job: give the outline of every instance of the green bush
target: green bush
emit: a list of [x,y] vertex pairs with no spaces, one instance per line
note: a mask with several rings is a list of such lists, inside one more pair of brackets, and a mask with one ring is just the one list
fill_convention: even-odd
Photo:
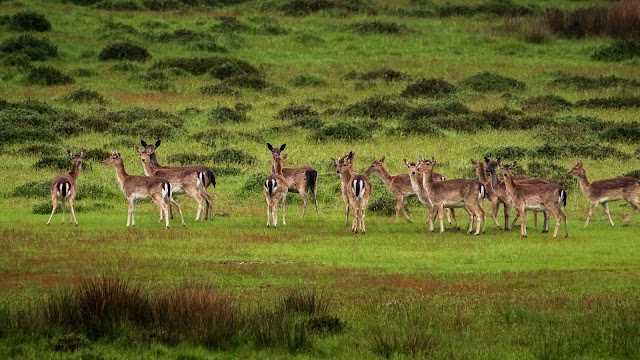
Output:
[[52,86],[72,84],[76,81],[70,76],[51,66],[43,65],[30,68],[27,75],[26,79],[28,83],[33,85]]
[[122,61],[132,61],[143,62],[151,58],[151,56],[147,50],[143,47],[129,42],[120,42],[118,43],[110,44],[103,49],[98,56],[99,61],[109,61],[113,60]]
[[526,87],[525,83],[508,77],[488,72],[485,72],[476,74],[461,81],[460,84],[463,87],[469,88],[475,91],[482,92],[503,92],[517,90],[522,90]]
[[319,87],[327,84],[324,78],[311,75],[302,74],[294,77],[291,81],[291,85],[298,87]]
[[371,137],[371,134],[360,127],[350,122],[345,122],[341,121],[332,125],[327,125],[321,128],[315,130],[312,136],[313,139],[318,141],[333,140],[342,140],[346,141],[365,140]]
[[14,31],[23,31],[21,32],[30,31],[45,32],[51,30],[52,27],[50,22],[46,18],[44,15],[31,11],[24,11],[14,14],[11,18],[9,24],[10,29]]
[[94,8],[103,10],[120,11],[135,11],[143,9],[140,3],[134,0],[103,0],[98,2],[93,5]]
[[409,107],[404,100],[394,96],[383,95],[381,96],[374,96],[363,100],[354,104],[348,105],[343,112],[346,115],[359,117],[359,116],[372,118],[373,119],[382,119],[397,118],[406,112]]
[[347,80],[360,80],[367,81],[376,80],[395,81],[404,79],[407,75],[403,73],[390,68],[383,68],[378,70],[373,70],[365,72],[360,72],[352,71],[346,74],[344,77]]
[[107,132],[115,134],[133,136],[144,138],[174,138],[180,135],[184,124],[184,119],[173,114],[154,109],[147,109],[136,107],[115,111],[104,111],[84,118],[81,122],[87,129],[98,132]]
[[566,110],[572,108],[573,104],[561,97],[557,95],[544,95],[540,96],[537,96],[526,99],[523,103],[523,110],[529,112],[554,112]]
[[603,139],[611,141],[622,141],[636,143],[640,142],[640,124],[635,121],[631,122],[624,122],[618,123],[610,122],[603,132],[601,136]]
[[287,16],[306,16],[310,14],[325,11],[344,13],[351,13],[360,12],[373,13],[376,11],[370,6],[368,1],[358,0],[291,0],[279,6],[279,10],[283,11]]
[[598,61],[605,61],[616,62],[633,59],[634,58],[640,56],[640,42],[636,40],[627,39],[629,40],[619,40],[610,45],[603,46],[594,51],[591,56],[591,59]]
[[588,89],[594,89],[616,87],[640,87],[640,81],[633,79],[631,80],[618,77],[614,75],[593,77],[595,78],[576,75],[572,75],[565,73],[559,73],[554,79],[549,82],[549,86],[554,86],[566,88],[572,88],[581,90]]
[[364,35],[369,34],[400,34],[406,32],[407,30],[406,26],[397,24],[393,22],[386,21],[382,21],[374,20],[376,21],[361,22],[350,25],[349,28],[356,33]]
[[286,107],[282,109],[278,112],[277,118],[282,119],[294,119],[303,118],[316,117],[319,115],[317,111],[313,110],[310,106],[295,103],[291,103]]
[[401,96],[411,98],[426,97],[431,98],[444,96],[455,93],[456,89],[455,86],[440,78],[433,78],[429,79],[421,79],[414,83],[409,85],[401,92]]
[[[33,198],[39,198],[50,197],[50,184],[52,179],[40,179],[42,180],[31,181],[24,184],[16,187],[10,192],[10,196],[14,197]],[[69,165],[69,161],[67,158],[67,165]],[[52,210],[49,208],[49,212]]]
[[640,108],[640,97],[612,97],[608,98],[597,98],[582,100],[577,101],[575,105],[578,107],[595,108],[615,108],[619,109],[626,108]]
[[149,10],[156,11],[171,11],[178,10],[184,7],[183,3],[177,0],[142,0],[143,6]]
[[233,163],[247,165],[252,165],[256,163],[257,159],[256,157],[242,150],[235,149],[231,148],[224,148],[219,150],[212,154],[210,158],[213,162],[220,163]]
[[181,69],[193,75],[202,75],[207,73],[214,77],[221,80],[242,75],[251,75],[256,76],[260,75],[260,71],[255,67],[247,62],[238,59],[226,57],[213,57],[201,58],[171,58],[162,60],[154,64],[152,68],[176,68]]
[[89,103],[94,102],[103,105],[105,105],[107,102],[101,94],[96,91],[83,88],[74,91],[64,96],[64,100],[71,102],[84,103]]
[[234,123],[240,123],[250,121],[246,113],[248,109],[242,104],[236,104],[235,108],[225,107],[226,106],[217,107],[212,110],[209,115],[209,121],[216,123],[225,123],[229,122]]
[[43,61],[57,56],[58,49],[46,39],[39,39],[29,34],[19,35],[21,36],[6,39],[0,46],[0,52],[6,54],[24,54],[34,61]]

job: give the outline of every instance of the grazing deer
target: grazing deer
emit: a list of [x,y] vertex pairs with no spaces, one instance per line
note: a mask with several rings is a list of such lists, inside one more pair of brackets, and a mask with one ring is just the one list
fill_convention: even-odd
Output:
[[352,171],[353,161],[355,154],[352,150],[349,154],[344,156],[337,160],[331,158],[336,168],[336,172],[340,175],[341,183],[341,187],[343,194],[343,200],[346,196],[346,204],[347,220],[350,207],[353,211],[354,217],[352,224],[352,230],[355,234],[359,231],[366,234],[365,221],[366,209],[369,198],[372,192],[372,187],[368,179],[365,175],[359,174]]
[[[465,179],[446,180],[437,182],[433,178],[434,167],[436,166],[436,161],[433,157],[429,161],[421,157],[414,168],[423,175],[422,183],[435,209],[440,220],[440,233],[444,232],[443,212],[445,208],[464,208],[468,213],[470,218],[469,223],[468,233],[473,233],[473,221],[478,222],[474,236],[480,233],[485,216],[484,211],[481,205],[481,201],[485,198],[486,194],[485,186],[478,181]],[[429,218],[430,227],[430,231],[433,231],[433,223],[435,219],[436,212],[432,211]]]
[[[212,203],[212,199],[204,189],[204,177],[203,173],[188,167],[162,168],[153,168],[151,161],[150,156],[145,150],[135,147],[136,151],[140,157],[144,170],[145,176],[154,176],[162,178],[170,182],[172,186],[172,194],[176,194],[185,193],[192,197],[197,202],[197,206],[196,222],[200,219],[202,214],[202,220],[205,220],[204,216],[206,212],[203,200],[208,204]],[[162,219],[162,211],[161,213],[161,221]]]
[[[395,223],[398,222],[399,211],[402,210],[404,218],[411,223],[411,219],[406,212],[405,207],[405,198],[417,195],[413,188],[409,174],[391,175],[384,166],[385,157],[384,156],[380,159],[374,161],[366,171],[366,175],[369,176],[373,173],[377,173],[387,188],[392,192],[396,199],[395,216]],[[443,175],[435,173],[434,177],[438,181],[445,180]],[[451,223],[449,213],[447,213],[449,223]]]
[[554,184],[522,184],[518,183],[513,180],[511,171],[516,164],[515,160],[513,164],[501,164],[504,173],[505,183],[507,190],[512,196],[513,203],[520,217],[521,229],[521,237],[527,237],[526,222],[526,210],[547,211],[557,221],[552,238],[556,238],[560,225],[561,219],[564,223],[565,233],[566,238],[568,234],[566,215],[563,208],[566,206],[567,196],[566,192],[560,185]]
[[50,187],[53,209],[47,223],[49,225],[58,205],[58,201],[62,201],[62,208],[63,212],[62,219],[62,223],[64,223],[65,215],[65,209],[64,202],[68,200],[72,218],[75,224],[78,225],[73,205],[74,203],[77,191],[77,181],[82,165],[85,154],[84,148],[79,154],[73,154],[71,150],[67,150],[67,154],[71,161],[71,171],[67,174],[61,174],[56,176],[51,182]]
[[[151,164],[153,168],[158,170],[163,169],[169,170],[180,169],[184,171],[190,170],[198,172],[198,176],[202,181],[202,185],[200,192],[206,203],[204,219],[214,218],[212,199],[206,190],[211,184],[215,189],[216,183],[216,179],[213,170],[204,166],[161,166],[157,160],[156,149],[161,145],[161,140],[157,140],[155,144],[148,144],[141,139],[141,143],[145,150],[150,156]],[[171,203],[169,204],[169,210],[172,215]]]
[[[317,184],[317,172],[313,167],[305,166],[307,167],[289,168],[283,168],[282,171],[283,175],[287,180],[289,184],[289,191],[293,193],[299,193],[303,201],[303,206],[302,217],[304,217],[306,210],[308,200],[307,193],[310,193],[314,203],[316,212],[316,217],[318,217]],[[275,170],[275,160],[285,148],[287,144],[283,144],[279,147],[273,147],[271,144],[267,143],[267,147],[272,153],[273,160],[272,167],[272,174]]]
[[286,225],[286,199],[289,189],[289,184],[287,179],[283,174],[283,164],[287,157],[287,153],[282,156],[279,155],[273,159],[274,173],[267,177],[264,183],[264,190],[267,207],[267,227],[270,227],[270,215],[273,222],[273,227],[277,228],[277,209],[280,205],[282,212],[282,221],[283,225]]
[[[492,191],[497,198],[497,204],[495,208],[492,207],[493,216],[497,215],[499,209],[499,205],[503,204],[504,208],[505,230],[511,230],[519,218],[519,216],[517,212],[512,222],[509,222],[510,212],[512,204],[512,200],[511,196],[507,190],[504,179],[499,179],[497,169],[501,165],[501,160],[499,157],[495,160],[491,160],[485,156],[485,171],[490,174],[490,183]],[[522,184],[547,184],[550,183],[546,180],[538,178],[532,178],[522,175],[514,175],[513,178],[515,182]],[[548,214],[543,211],[543,228],[542,232],[548,232]],[[534,228],[537,228],[538,220],[538,211],[533,210],[534,212]]]
[[499,207],[499,202],[500,200],[498,196],[491,185],[491,181],[486,176],[486,172],[485,163],[476,161],[471,159],[472,164],[476,170],[476,174],[480,182],[485,186],[486,194],[485,199],[489,201],[491,205],[491,215],[495,225],[496,229],[501,230],[501,226],[497,220],[497,215]]
[[[601,203],[611,225],[614,226],[609,210],[608,202],[624,199],[633,207],[633,211],[640,209],[640,205],[638,202],[638,197],[640,193],[640,180],[633,177],[620,177],[595,181],[590,183],[587,179],[585,170],[581,161],[580,161],[567,173],[578,178],[580,189],[590,202],[590,206],[584,226],[586,227],[597,205]],[[624,220],[626,225],[629,221],[632,213],[629,213]]]
[[116,174],[120,187],[128,201],[128,211],[127,226],[135,226],[135,209],[137,200],[151,198],[158,207],[164,212],[165,218],[166,228],[169,228],[169,220],[168,207],[166,200],[168,197],[169,202],[176,206],[179,212],[183,227],[185,225],[181,210],[179,206],[172,197],[172,187],[170,182],[164,179],[153,176],[142,176],[128,175],[125,169],[122,157],[119,152],[112,152],[111,156],[101,162],[105,165],[110,165],[116,167]]

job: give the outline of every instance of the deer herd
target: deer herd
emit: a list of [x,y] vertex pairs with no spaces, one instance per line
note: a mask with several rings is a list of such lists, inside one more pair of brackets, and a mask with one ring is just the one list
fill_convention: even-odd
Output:
[[[504,209],[504,230],[510,230],[520,218],[520,236],[527,237],[527,211],[533,211],[535,228],[539,212],[543,213],[544,222],[542,231],[547,233],[549,216],[555,218],[554,239],[563,223],[565,237],[568,236],[566,216],[567,193],[563,187],[543,179],[512,174],[517,162],[503,163],[500,158],[493,160],[485,157],[483,161],[470,160],[476,171],[477,179],[447,179],[435,171],[437,163],[436,158],[426,159],[420,156],[416,163],[403,160],[407,173],[392,176],[384,167],[385,156],[373,162],[363,175],[352,170],[356,153],[352,151],[344,156],[331,160],[340,179],[341,193],[345,206],[345,225],[349,224],[349,214],[353,214],[351,229],[355,233],[366,233],[365,218],[367,205],[373,189],[368,177],[374,173],[378,174],[384,184],[396,197],[395,220],[397,224],[400,210],[407,221],[412,222],[405,210],[406,199],[415,195],[429,210],[429,231],[434,232],[434,221],[438,216],[441,233],[445,231],[444,218],[446,213],[448,223],[458,227],[454,209],[464,208],[470,218],[467,233],[477,235],[486,230],[486,217],[482,202],[490,202],[492,219],[497,230],[502,228],[497,218],[500,204]],[[197,202],[196,221],[214,218],[212,199],[207,190],[210,185],[216,186],[216,179],[212,169],[202,166],[162,166],[157,163],[156,149],[162,144],[159,139],[154,145],[141,141],[142,148],[136,148],[146,176],[131,175],[127,174],[121,154],[115,151],[101,163],[115,167],[118,183],[128,202],[127,226],[135,226],[135,210],[138,199],[150,199],[160,208],[160,221],[164,220],[168,229],[174,206],[185,226],[181,208],[172,195],[185,193]],[[286,225],[286,200],[288,192],[299,193],[303,201],[302,214],[304,218],[310,194],[318,218],[317,183],[317,171],[311,167],[284,167],[289,154],[283,154],[286,144],[276,147],[266,144],[272,155],[271,174],[264,180],[263,187],[267,209],[267,227],[278,225],[278,208],[281,213],[282,225]],[[568,173],[576,177],[582,192],[591,204],[583,226],[587,226],[595,208],[601,203],[610,223],[614,225],[608,206],[609,202],[623,199],[632,206],[632,212],[639,210],[640,180],[633,177],[620,177],[589,182],[582,162],[578,162]],[[72,221],[78,225],[73,207],[77,192],[77,182],[86,151],[75,154],[67,149],[67,154],[71,162],[71,172],[58,175],[52,180],[50,187],[53,208],[47,226],[51,221],[59,202],[62,202],[62,223],[65,218],[65,202],[69,203]],[[510,209],[515,208],[515,219],[510,223]],[[624,223],[629,223],[630,213],[625,216]]]

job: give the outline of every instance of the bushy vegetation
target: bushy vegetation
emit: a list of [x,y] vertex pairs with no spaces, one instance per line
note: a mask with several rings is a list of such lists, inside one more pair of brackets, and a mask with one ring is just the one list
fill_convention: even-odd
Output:
[[139,45],[128,42],[120,42],[118,43],[110,44],[103,49],[98,56],[99,60],[104,61],[116,60],[121,61],[132,61],[143,62],[151,58],[151,54],[143,47]]
[[74,83],[75,81],[71,76],[66,74],[59,70],[51,66],[45,65],[40,66],[32,67],[28,70],[27,78],[26,79],[29,84],[36,85],[48,86],[65,85]]
[[488,72],[484,72],[472,76],[465,79],[460,82],[459,85],[479,92],[503,92],[517,90],[521,90],[525,88],[526,84],[520,81],[497,74],[495,74]]
[[605,6],[584,8],[571,11],[564,11],[556,9],[546,12],[547,21],[552,31],[566,36],[579,37],[605,35],[621,38],[640,36],[640,18],[637,13],[637,3],[632,0],[622,0],[624,1],[609,2]]
[[106,99],[99,93],[96,91],[83,88],[74,91],[64,96],[64,99],[67,101],[81,103],[96,103],[102,105],[107,103]]
[[409,85],[401,92],[401,96],[411,98],[416,98],[425,97],[429,98],[440,97],[455,93],[456,89],[455,86],[443,79],[439,78],[433,78],[429,79],[421,79],[416,82]]
[[6,54],[25,54],[30,60],[37,61],[41,61],[58,56],[58,51],[57,47],[46,39],[39,39],[29,34],[25,34],[17,37],[8,38],[0,44],[0,52]]
[[598,61],[607,61],[618,62],[632,59],[636,57],[640,57],[640,42],[632,39],[625,40],[620,40],[615,42],[610,45],[606,45],[599,48],[592,53],[591,58]]
[[407,31],[406,27],[402,25],[397,24],[393,22],[383,21],[372,21],[368,22],[363,22],[352,24],[349,28],[356,33],[365,35],[368,34],[401,34]]
[[573,75],[566,73],[559,73],[554,79],[549,82],[549,85],[557,87],[581,89],[594,89],[614,87],[631,87],[633,88],[640,87],[640,81],[631,79],[626,79],[613,75],[606,76],[590,77],[577,75]]
[[50,22],[46,18],[45,16],[39,13],[31,11],[24,11],[15,14],[10,18],[9,25],[10,29],[14,31],[25,32],[29,31],[44,32],[51,30],[52,27]]
[[397,118],[406,112],[409,108],[405,100],[396,96],[374,96],[347,106],[344,110],[344,115],[359,117],[366,117],[374,119],[382,119]]
[[257,68],[245,61],[228,57],[202,57],[198,58],[172,58],[160,60],[152,68],[178,68],[196,76],[201,75],[208,74],[215,78],[223,80],[234,77],[238,77],[243,75],[250,76],[259,76],[260,72]]

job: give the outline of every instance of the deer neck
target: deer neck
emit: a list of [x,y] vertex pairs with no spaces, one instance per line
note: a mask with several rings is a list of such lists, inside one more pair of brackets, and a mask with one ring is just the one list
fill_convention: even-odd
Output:
[[392,180],[394,176],[391,175],[384,167],[385,166],[381,166],[379,167],[381,168],[373,170],[376,172],[380,175],[381,179],[386,186],[389,187],[390,187],[391,180]]
[[495,171],[490,171],[490,183],[492,187],[492,188],[496,188],[498,185],[500,181],[498,178],[496,171],[494,170]]
[[69,176],[75,180],[77,180],[81,169],[81,165],[78,165],[74,164],[70,172],[69,171]]
[[150,160],[151,164],[154,168],[158,168],[162,166],[158,163],[157,158],[155,151],[154,152],[150,154]]
[[283,171],[282,173],[283,167],[282,162],[273,160],[272,167],[273,174],[281,176],[283,176]]
[[126,171],[123,162],[120,162],[115,165],[116,173],[116,175],[118,179],[118,181],[123,192],[124,192],[124,184],[128,176],[129,176]]
[[590,186],[590,183],[587,178],[585,172],[581,172],[580,174],[576,175],[577,176],[579,185],[583,193],[588,193],[588,190]]
[[425,189],[429,192],[433,183],[433,171],[434,171],[432,167],[426,169],[423,173],[422,184],[424,188]]
[[152,165],[151,161],[147,162],[142,162],[145,175],[148,176],[153,176],[155,173],[155,169]]
[[505,186],[508,192],[512,194],[513,194],[515,186],[515,184],[512,177],[512,175],[510,172],[507,174],[505,174],[504,178]]
[[480,167],[476,168],[476,173],[478,178],[481,183],[485,184],[489,183],[488,182],[486,175],[486,172],[484,168],[483,167]]

